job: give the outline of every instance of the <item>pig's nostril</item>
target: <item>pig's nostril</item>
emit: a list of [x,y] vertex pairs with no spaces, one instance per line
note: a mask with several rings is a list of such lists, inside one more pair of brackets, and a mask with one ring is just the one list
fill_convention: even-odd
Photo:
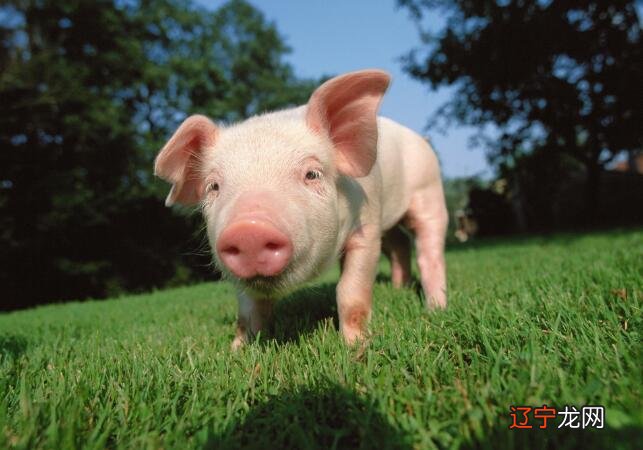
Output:
[[234,246],[229,246],[222,249],[222,251],[224,254],[233,255],[237,255],[240,253],[240,249],[238,247]]
[[254,221],[243,220],[231,224],[220,234],[217,246],[217,250],[221,263],[237,277],[244,279],[250,278],[258,275],[263,276],[275,276],[282,272],[288,264],[292,255],[292,244],[288,236],[271,224],[258,220]]

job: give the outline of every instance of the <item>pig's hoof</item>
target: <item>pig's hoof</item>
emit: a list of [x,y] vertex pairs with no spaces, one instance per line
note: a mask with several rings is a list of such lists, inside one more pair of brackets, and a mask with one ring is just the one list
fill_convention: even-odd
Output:
[[344,328],[342,332],[345,343],[350,346],[354,346],[360,344],[364,344],[367,340],[366,333],[359,329],[348,328]]
[[447,300],[445,296],[441,296],[437,297],[428,297],[426,300],[426,305],[428,310],[442,310],[446,309],[447,304]]
[[231,350],[234,351],[238,351],[243,348],[246,344],[246,339],[240,336],[236,336],[232,342],[231,345]]

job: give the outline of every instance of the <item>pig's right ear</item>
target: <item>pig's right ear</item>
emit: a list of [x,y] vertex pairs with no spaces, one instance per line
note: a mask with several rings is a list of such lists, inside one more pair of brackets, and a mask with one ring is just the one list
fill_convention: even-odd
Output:
[[197,203],[202,197],[204,188],[202,176],[199,172],[199,165],[202,152],[205,148],[212,147],[215,143],[218,132],[216,125],[206,117],[201,115],[193,115],[185,120],[159,153],[155,161],[154,174],[169,182],[173,185],[165,203],[167,207],[176,203],[191,205]]
[[362,177],[368,175],[376,160],[378,131],[377,126],[377,113],[380,102],[390,82],[390,77],[386,72],[379,70],[364,70],[349,73],[330,79],[315,90],[309,101],[306,116],[307,125],[314,131],[325,133],[332,140],[335,150],[335,163],[340,173],[354,177]]

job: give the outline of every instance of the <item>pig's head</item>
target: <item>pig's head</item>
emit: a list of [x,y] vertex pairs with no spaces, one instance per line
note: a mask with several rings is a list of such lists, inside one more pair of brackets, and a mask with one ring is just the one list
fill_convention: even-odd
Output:
[[304,107],[254,117],[240,123],[225,127],[216,125],[204,116],[195,115],[186,119],[158,155],[155,164],[155,173],[173,185],[166,201],[167,206],[177,203],[187,205],[200,204],[206,221],[208,236],[217,265],[223,273],[246,288],[267,295],[286,292],[290,288],[315,276],[337,256],[343,244],[338,241],[339,218],[338,183],[347,177],[361,177],[369,174],[377,157],[377,109],[389,82],[389,76],[382,71],[364,70],[333,78],[319,87]]

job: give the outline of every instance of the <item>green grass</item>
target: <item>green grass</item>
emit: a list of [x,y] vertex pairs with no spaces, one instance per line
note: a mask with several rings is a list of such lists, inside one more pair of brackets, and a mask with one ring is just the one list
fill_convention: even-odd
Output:
[[[275,329],[238,353],[229,352],[237,310],[232,288],[227,284],[206,284],[104,301],[72,303],[0,315],[0,448],[277,448],[526,448],[636,448],[642,436],[641,379],[641,321],[643,232],[637,231],[583,235],[568,235],[475,243],[448,251],[450,303],[446,312],[426,313],[414,289],[394,291],[382,276],[375,287],[371,344],[363,351],[344,346],[336,329],[333,274],[277,304]],[[605,405],[607,426],[601,430],[510,430],[509,405],[562,406]],[[388,267],[382,263],[382,275],[388,274]]]

